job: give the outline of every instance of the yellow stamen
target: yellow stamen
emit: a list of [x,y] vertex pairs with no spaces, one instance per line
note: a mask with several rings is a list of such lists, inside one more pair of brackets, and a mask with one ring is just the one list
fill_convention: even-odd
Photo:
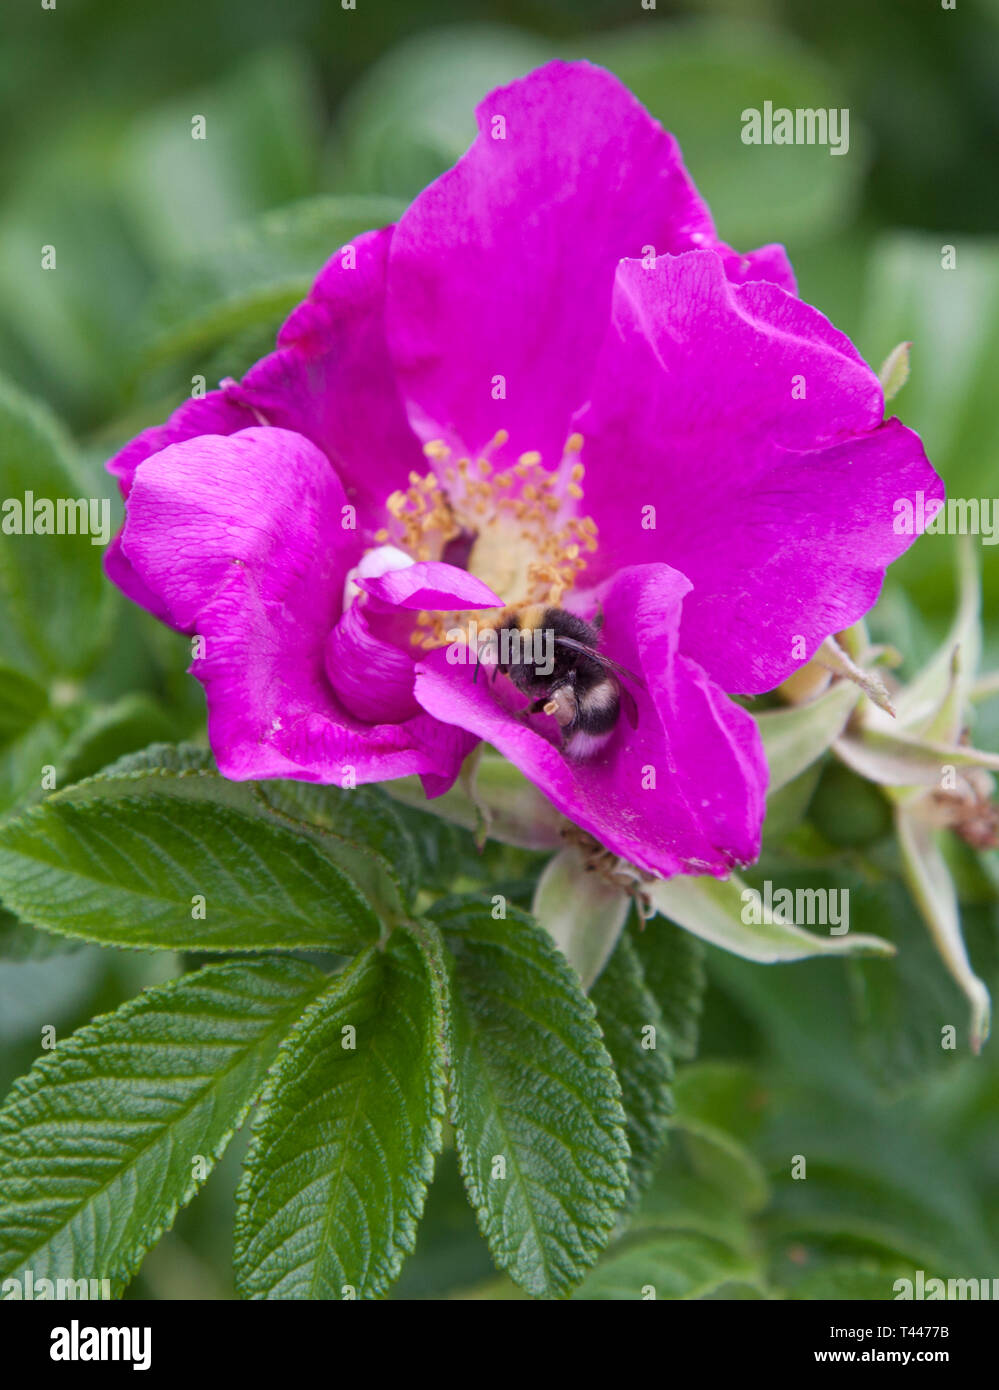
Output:
[[[423,447],[425,454],[436,462],[450,460],[440,473],[410,474],[408,490],[394,492],[385,503],[392,523],[377,533],[378,544],[390,541],[418,560],[440,560],[450,542],[464,535],[472,540],[467,566],[503,599],[502,609],[461,613],[419,612],[410,641],[423,649],[442,645],[474,619],[481,632],[536,604],[559,606],[597,547],[595,522],[589,517],[568,514],[567,496],[577,503],[582,497],[583,465],[572,462],[567,473],[546,470],[538,451],[522,452],[515,465],[494,474],[492,462],[485,455],[507,443],[507,432],[500,430],[473,463],[469,458],[455,459],[443,441],[432,441]],[[566,454],[579,453],[583,437],[574,434],[566,444]]]

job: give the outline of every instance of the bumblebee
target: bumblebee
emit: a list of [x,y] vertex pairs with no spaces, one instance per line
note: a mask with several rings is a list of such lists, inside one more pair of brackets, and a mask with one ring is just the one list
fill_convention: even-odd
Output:
[[600,623],[592,624],[561,608],[537,605],[514,616],[497,629],[496,671],[508,676],[516,688],[532,700],[524,713],[544,713],[555,718],[561,730],[563,751],[579,760],[593,756],[610,740],[623,708],[632,728],[638,727],[638,706],[621,679],[641,687],[641,680],[598,650]]

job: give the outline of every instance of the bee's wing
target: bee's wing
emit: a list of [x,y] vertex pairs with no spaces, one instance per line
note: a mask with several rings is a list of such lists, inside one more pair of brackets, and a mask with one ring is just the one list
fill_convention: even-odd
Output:
[[625,686],[619,685],[619,692],[621,704],[632,730],[637,729],[639,720],[639,713],[637,704],[630,692]]
[[641,678],[600,651],[575,639],[562,636],[556,636],[555,641],[557,643],[590,656],[615,673],[629,680],[640,688],[644,690],[645,686]]

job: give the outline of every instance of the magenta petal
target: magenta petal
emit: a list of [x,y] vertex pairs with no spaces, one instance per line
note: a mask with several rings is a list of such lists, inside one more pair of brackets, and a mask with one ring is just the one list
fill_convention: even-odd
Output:
[[604,596],[604,645],[609,654],[643,676],[646,690],[634,689],[640,719],[634,731],[623,716],[610,743],[588,761],[570,761],[535,727],[521,721],[512,711],[517,702],[508,683],[473,682],[471,668],[449,664],[443,651],[432,652],[417,670],[416,697],[429,714],[459,724],[492,744],[526,773],[564,814],[630,863],[661,876],[683,873],[726,874],[734,864],[758,855],[767,770],[758,734],[750,715],[728,700],[694,663],[675,654],[682,599],[688,587],[684,577],[663,564],[633,568],[620,574]]
[[503,600],[473,574],[443,562],[416,562],[409,566],[389,570],[377,577],[356,577],[358,586],[382,602],[409,610],[432,610],[443,611],[503,607]]
[[[684,604],[680,644],[725,690],[754,693],[775,687],[829,636],[851,625],[874,604],[887,567],[914,539],[895,530],[895,502],[902,497],[942,497],[942,487],[915,434],[894,420],[884,422],[880,384],[849,342],[818,312],[769,283],[730,284],[718,254],[700,252],[661,259],[652,270],[635,261],[622,262],[617,278],[612,325],[595,373],[591,404],[577,421],[585,437],[585,509],[597,522],[600,546],[585,576],[593,584],[625,564],[662,560],[678,567],[694,585]],[[628,460],[628,487],[621,489],[622,460]]]
[[[684,168],[678,146],[612,74],[586,63],[553,62],[487,97],[477,110],[480,135],[460,162],[417,197],[397,226],[391,246],[387,308],[390,346],[415,425],[425,438],[443,436],[475,453],[502,427],[510,431],[512,452],[538,449],[552,466],[561,455],[573,411],[586,397],[591,368],[607,321],[615,266],[621,256],[640,256],[648,244],[663,253],[715,242],[711,218]],[[505,379],[505,399],[495,399],[498,376]]]

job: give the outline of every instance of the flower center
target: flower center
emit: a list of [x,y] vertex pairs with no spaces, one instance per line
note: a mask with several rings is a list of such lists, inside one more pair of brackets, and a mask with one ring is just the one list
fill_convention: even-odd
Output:
[[391,524],[376,534],[376,542],[395,544],[418,560],[449,559],[448,552],[464,551],[464,566],[504,600],[505,608],[470,614],[419,613],[412,641],[427,648],[445,643],[447,633],[474,617],[480,629],[494,625],[501,616],[538,603],[557,607],[586,564],[586,554],[597,550],[597,526],[591,517],[578,515],[584,470],[578,456],[584,442],[581,435],[570,436],[558,471],[545,470],[539,452],[524,453],[513,466],[497,472],[488,455],[507,441],[506,431],[500,431],[479,459],[453,458],[444,441],[430,441],[423,451],[438,467],[426,475],[410,474],[408,490],[395,492],[386,500]]

